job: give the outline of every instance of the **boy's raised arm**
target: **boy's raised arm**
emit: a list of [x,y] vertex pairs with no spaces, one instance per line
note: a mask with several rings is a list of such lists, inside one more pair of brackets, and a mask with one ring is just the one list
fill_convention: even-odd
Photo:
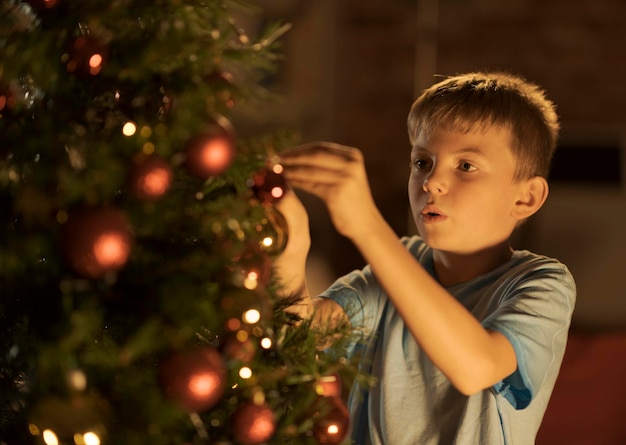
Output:
[[286,219],[288,230],[288,240],[284,250],[275,260],[273,264],[273,275],[280,287],[280,294],[284,297],[297,297],[301,299],[299,303],[288,309],[305,318],[310,318],[311,300],[308,292],[306,280],[306,262],[311,243],[309,229],[308,215],[305,208],[292,190],[288,190],[285,195],[279,202],[276,207]]
[[411,333],[433,362],[448,378],[457,389],[466,394],[472,394],[490,386],[512,373],[517,365],[514,349],[508,340],[500,333],[486,330],[469,312],[426,272],[404,247],[377,209],[370,192],[362,156],[357,149],[326,142],[300,146],[282,153],[281,160],[289,183],[321,198],[325,202],[336,229],[352,241],[369,264],[404,320]]
[[273,262],[273,273],[275,278],[280,286],[280,294],[286,298],[291,297],[297,297],[301,300],[287,309],[305,319],[312,319],[312,328],[322,331],[331,330],[339,325],[348,321],[341,307],[333,301],[323,298],[312,298],[309,293],[306,280],[306,262],[311,243],[309,229],[308,213],[292,189],[288,191],[277,205],[277,209],[281,212],[287,221],[288,231],[288,241],[283,253]]

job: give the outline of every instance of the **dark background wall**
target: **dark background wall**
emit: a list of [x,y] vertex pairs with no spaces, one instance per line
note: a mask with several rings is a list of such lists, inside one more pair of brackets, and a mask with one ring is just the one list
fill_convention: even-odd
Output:
[[[257,2],[266,10],[267,18],[291,22],[294,28],[283,38],[286,59],[273,83],[284,99],[267,111],[268,121],[298,128],[304,141],[329,140],[358,147],[364,152],[374,196],[384,215],[399,235],[411,231],[406,194],[409,148],[406,132],[406,116],[411,103],[421,90],[437,80],[437,76],[481,69],[502,69],[518,73],[545,87],[550,98],[557,103],[563,130],[552,178],[551,196],[545,207],[516,235],[515,246],[557,257],[571,267],[580,291],[573,324],[580,328],[602,329],[626,325],[626,214],[626,3],[622,0],[418,0],[265,0]],[[363,264],[361,257],[347,241],[335,233],[320,202],[310,197],[302,196],[310,210],[314,246],[311,257],[311,286],[320,291],[336,276]]]

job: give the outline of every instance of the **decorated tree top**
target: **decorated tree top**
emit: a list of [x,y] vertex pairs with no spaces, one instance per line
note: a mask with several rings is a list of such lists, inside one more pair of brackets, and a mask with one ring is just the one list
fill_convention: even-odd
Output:
[[259,110],[265,93],[259,85],[278,63],[277,40],[288,27],[273,25],[252,36],[241,28],[237,18],[259,12],[228,0],[5,0],[0,3],[0,335],[0,444],[68,444],[341,443],[347,428],[347,414],[341,396],[341,379],[353,376],[351,366],[339,359],[343,335],[330,350],[318,351],[318,336],[283,310],[271,272],[272,259],[282,251],[288,236],[286,224],[274,205],[285,189],[280,166],[273,161],[275,153],[291,139],[278,135],[249,135],[237,125],[237,112]]

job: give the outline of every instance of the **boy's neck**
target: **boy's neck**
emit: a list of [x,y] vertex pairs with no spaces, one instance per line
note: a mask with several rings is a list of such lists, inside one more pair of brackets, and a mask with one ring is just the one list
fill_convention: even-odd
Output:
[[465,282],[491,271],[508,261],[511,257],[513,251],[508,242],[479,251],[467,254],[463,254],[434,250],[433,254],[434,268],[438,279],[442,285],[446,287]]

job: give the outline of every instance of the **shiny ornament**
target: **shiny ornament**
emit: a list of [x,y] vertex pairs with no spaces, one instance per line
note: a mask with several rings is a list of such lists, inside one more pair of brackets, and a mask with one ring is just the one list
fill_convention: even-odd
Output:
[[107,46],[99,40],[89,35],[82,35],[75,39],[72,43],[66,56],[67,60],[67,71],[71,73],[75,73],[88,76],[96,76],[101,72],[108,58],[109,50]]
[[165,194],[171,186],[173,175],[170,165],[163,159],[157,156],[142,157],[136,161],[131,174],[131,187],[133,194],[141,199],[148,200],[154,200],[159,198]]
[[287,183],[283,175],[283,168],[281,164],[275,164],[270,167],[257,172],[249,183],[251,189],[255,197],[263,204],[271,204],[275,203],[281,199],[287,191],[288,187]]
[[78,274],[88,278],[100,278],[110,272],[118,270],[124,266],[130,255],[133,239],[131,228],[124,213],[118,209],[107,207],[102,208],[86,209],[70,213],[68,220],[62,230],[62,245],[66,258],[70,265]]
[[261,249],[271,255],[281,253],[284,249],[288,240],[288,225],[284,216],[273,206],[267,206],[265,210],[266,218],[256,227],[260,240],[259,242]]
[[226,357],[231,360],[243,363],[250,363],[253,359],[256,353],[257,348],[246,331],[241,331],[241,330],[236,333],[228,335],[227,339],[223,343],[220,349],[224,355]]
[[250,290],[266,287],[270,281],[272,270],[272,260],[268,253],[263,250],[258,244],[250,243],[240,252],[232,256],[226,268],[230,273],[230,284]]
[[251,402],[245,402],[239,406],[233,415],[233,433],[237,442],[243,445],[256,445],[261,444],[269,440],[275,432],[276,427],[274,414],[271,408],[266,404],[255,404]]
[[220,117],[211,123],[200,133],[188,140],[185,146],[185,165],[187,169],[192,175],[202,179],[206,179],[221,174],[229,167],[233,160],[236,152],[234,131],[229,121],[226,118]]
[[339,375],[335,374],[332,375],[324,376],[319,379],[316,385],[315,389],[317,394],[322,396],[331,397],[340,397],[342,393],[342,384]]
[[318,444],[331,445],[340,445],[346,436],[349,428],[349,412],[343,401],[337,397],[320,397],[314,405],[315,406],[313,434]]
[[225,364],[220,354],[213,347],[205,346],[189,350],[176,352],[159,364],[159,381],[164,394],[186,410],[192,412],[202,412],[214,406],[223,396],[227,380]]

